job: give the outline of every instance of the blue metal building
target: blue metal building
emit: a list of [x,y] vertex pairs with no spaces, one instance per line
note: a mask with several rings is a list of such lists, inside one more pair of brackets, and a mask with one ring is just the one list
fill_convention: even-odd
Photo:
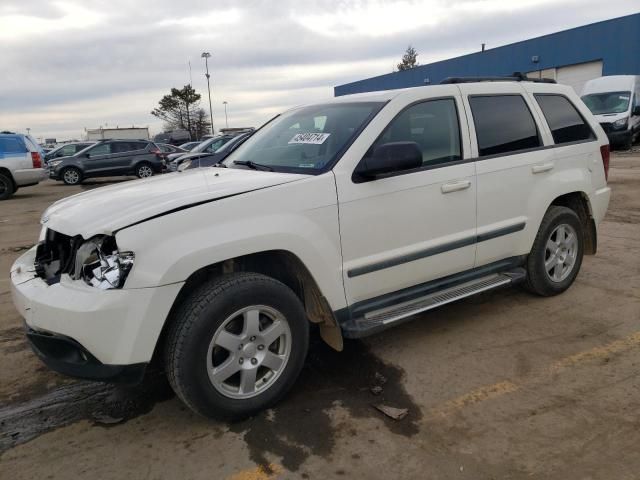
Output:
[[334,87],[335,96],[372,91],[385,90],[436,84],[445,78],[453,76],[480,76],[509,75],[515,72],[527,72],[530,76],[552,78],[561,83],[570,85],[579,93],[586,81],[603,75],[640,74],[640,13],[630,15],[587,25],[511,44],[421,66],[408,70],[381,75]]

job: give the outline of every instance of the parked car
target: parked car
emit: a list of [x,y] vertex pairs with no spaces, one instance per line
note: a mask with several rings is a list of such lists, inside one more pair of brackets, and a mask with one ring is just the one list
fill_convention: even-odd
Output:
[[97,189],[59,201],[44,211],[39,244],[22,255],[11,268],[12,299],[27,324],[27,337],[42,360],[52,368],[66,374],[102,380],[139,381],[152,358],[161,360],[176,394],[193,410],[210,417],[239,418],[273,405],[292,387],[304,364],[309,342],[310,322],[318,325],[321,337],[336,350],[343,349],[343,337],[359,337],[383,331],[420,313],[476,293],[519,283],[540,296],[558,295],[568,289],[578,275],[584,254],[596,254],[598,226],[607,209],[611,191],[607,184],[609,145],[604,131],[570,86],[514,80],[499,81],[448,80],[447,84],[334,98],[324,103],[291,109],[266,124],[225,159],[223,168],[208,168]]
[[213,153],[195,158],[191,159],[187,159],[180,164],[178,170],[183,171],[189,169],[212,166],[219,164],[250,136],[249,132],[244,134],[238,135],[233,138]]
[[234,135],[218,135],[218,136],[207,139],[202,142],[190,151],[176,157],[167,158],[168,164],[168,170],[173,171],[177,171],[180,164],[187,159],[196,159],[200,157],[209,155],[216,152],[220,148],[236,136]]
[[626,75],[600,77],[586,82],[582,92],[582,99],[605,131],[612,146],[617,146],[629,150],[640,135],[640,76]]
[[31,136],[12,132],[0,132],[0,200],[5,200],[12,196],[19,188],[35,185],[47,177],[43,167],[43,153],[41,148]]
[[180,157],[185,153],[193,151],[196,147],[205,141],[189,142],[179,146],[186,151],[182,152],[171,153],[166,155],[166,159],[167,165],[170,165],[172,161]]
[[188,131],[183,129],[174,130],[165,132],[158,134],[153,138],[154,142],[159,143],[165,143],[173,145],[179,145],[190,140],[190,135]]
[[131,175],[135,175],[141,178],[151,177],[155,173],[161,173],[165,163],[160,150],[153,142],[146,140],[103,140],[71,156],[58,158],[49,162],[49,170],[50,178],[63,182],[68,185],[75,185],[80,183],[85,179],[95,177]]
[[202,142],[200,141],[194,141],[190,142],[187,142],[180,145],[178,146],[185,151],[190,151]]
[[156,142],[156,146],[160,149],[160,155],[166,162],[169,155],[180,155],[187,152],[187,150],[181,148],[181,147],[169,144],[157,143]]
[[61,157],[72,156],[90,146],[96,143],[92,141],[90,142],[76,142],[59,145],[45,154],[45,163],[49,163],[53,159],[59,158]]

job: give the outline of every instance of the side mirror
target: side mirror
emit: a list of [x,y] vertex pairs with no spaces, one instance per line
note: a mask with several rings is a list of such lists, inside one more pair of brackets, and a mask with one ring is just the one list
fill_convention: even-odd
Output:
[[640,115],[640,105],[636,105],[633,109],[631,114],[635,116]]
[[422,153],[417,143],[413,142],[393,142],[384,144],[375,148],[371,156],[365,156],[357,168],[356,173],[360,177],[366,179],[374,179],[381,175],[418,168],[422,166]]

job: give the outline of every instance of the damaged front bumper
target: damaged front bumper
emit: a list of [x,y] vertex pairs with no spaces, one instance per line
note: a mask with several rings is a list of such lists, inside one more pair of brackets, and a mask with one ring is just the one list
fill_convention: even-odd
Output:
[[[11,269],[11,288],[14,305],[27,324],[36,352],[50,367],[63,373],[87,378],[106,379],[109,370],[115,373],[125,367],[148,363],[151,359],[164,322],[183,283],[178,283],[152,288],[102,290],[87,285],[81,280],[74,281],[66,274],[61,275],[59,283],[49,284],[36,274],[34,266],[36,251],[36,246],[18,258]],[[82,361],[78,361],[84,354],[87,358],[85,371],[80,371]],[[66,345],[60,357],[55,359],[55,353],[62,344]],[[37,335],[39,344],[34,342]]]
[[26,336],[34,353],[52,370],[65,375],[78,378],[132,384],[136,384],[142,381],[148,362],[126,365],[106,365],[97,360],[89,351],[73,338],[44,331],[38,331],[26,326]]

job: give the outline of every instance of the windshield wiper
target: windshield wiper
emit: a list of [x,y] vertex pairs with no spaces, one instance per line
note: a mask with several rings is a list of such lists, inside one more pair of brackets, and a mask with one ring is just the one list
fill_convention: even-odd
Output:
[[274,171],[273,168],[267,165],[257,163],[249,160],[247,161],[240,160],[238,161],[234,161],[233,164],[235,165],[239,165],[246,166],[252,169],[257,170]]

